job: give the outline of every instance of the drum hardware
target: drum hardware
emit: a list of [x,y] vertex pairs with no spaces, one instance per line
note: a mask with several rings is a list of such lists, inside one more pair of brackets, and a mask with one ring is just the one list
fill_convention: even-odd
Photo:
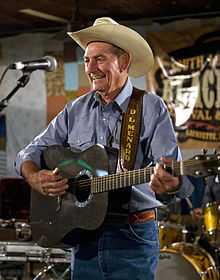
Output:
[[15,222],[15,228],[16,236],[16,240],[24,241],[28,241],[31,240],[31,226],[28,224],[24,222]]
[[0,242],[0,261],[20,261],[27,262],[25,261],[35,262],[58,263],[69,263],[70,261],[70,253],[61,249],[55,248],[43,248],[32,242],[6,242],[2,241],[4,242]]
[[8,263],[2,262],[4,263],[0,263],[0,280],[19,280],[23,279],[27,280],[27,278],[23,278],[24,276],[24,269],[25,263],[21,264],[22,263]]
[[55,270],[55,265],[53,264],[46,264],[44,267],[32,280],[35,280],[42,279],[42,277],[47,276],[45,275],[49,272],[53,272],[52,273],[53,278],[51,279],[63,280],[65,279],[65,275],[66,277],[70,272],[70,265],[60,274],[59,275],[56,269]]
[[69,263],[70,261],[70,259],[69,254],[61,249],[42,248],[36,245],[35,245],[27,252],[27,256],[29,261],[36,261],[48,263]]
[[15,240],[24,241],[30,241],[31,239],[31,226],[24,220],[17,220],[13,218],[14,219],[10,219],[6,220],[0,219],[0,240],[3,241],[17,241]]
[[183,242],[187,242],[187,236],[189,233],[189,231],[185,228],[183,228],[182,231],[182,240]]
[[17,219],[11,218],[13,219],[0,219],[0,227],[4,228],[9,227],[13,227],[16,220]]
[[220,272],[220,248],[214,244],[211,244],[208,239],[206,235],[202,234],[198,240],[198,245],[208,252],[213,258],[215,262],[215,265],[218,269]]
[[6,246],[2,245],[0,247],[0,256],[6,256],[7,253]]
[[[70,271],[70,264],[71,256],[69,251],[65,251],[61,249],[55,248],[43,248],[32,242],[21,242],[23,241],[15,242],[6,242],[2,241],[0,244],[0,263],[10,265],[11,270],[13,269],[15,262],[21,266],[22,264],[24,268],[23,270],[24,278],[20,278],[19,280],[24,279],[24,280],[31,279],[43,279],[56,279],[60,280],[69,279],[70,277],[66,278]],[[8,273],[12,273],[12,271],[8,271]],[[48,278],[50,274],[52,278]],[[0,273],[0,280],[1,278],[1,271]],[[17,278],[14,280],[18,280]]]

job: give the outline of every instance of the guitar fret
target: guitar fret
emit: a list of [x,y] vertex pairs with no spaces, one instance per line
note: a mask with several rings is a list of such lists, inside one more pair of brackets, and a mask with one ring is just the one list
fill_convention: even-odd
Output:
[[114,183],[115,181],[114,188],[115,189],[117,189],[120,185],[120,180],[121,174],[117,175],[119,176],[115,176],[115,180]]
[[117,182],[116,187],[116,189],[118,185],[119,187],[122,186],[122,176],[120,173],[117,177]]
[[105,180],[102,180],[101,186],[101,190],[103,193],[104,189],[104,186]]
[[113,191],[116,187],[117,176],[116,176],[114,177],[113,178],[113,179],[111,183],[112,189]]
[[132,183],[131,182],[131,177],[129,172],[128,179],[128,183],[130,187]]
[[112,189],[113,190],[117,189],[118,180],[118,176],[113,177],[115,176],[113,176],[112,181],[109,181],[109,186],[112,186],[111,190]]
[[122,186],[122,175],[120,173],[119,178],[119,185]]
[[179,165],[179,171],[180,169],[179,174],[182,175],[184,174],[183,167],[183,162],[180,162]]
[[102,191],[104,191],[108,189],[108,178],[106,177],[104,177],[104,180],[102,182]]
[[101,193],[102,191],[103,180],[100,180],[100,182],[99,187]]

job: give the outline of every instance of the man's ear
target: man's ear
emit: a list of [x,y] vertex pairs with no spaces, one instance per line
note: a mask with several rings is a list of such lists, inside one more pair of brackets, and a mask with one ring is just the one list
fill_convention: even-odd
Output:
[[120,70],[121,72],[126,71],[128,72],[131,60],[130,55],[127,53],[122,54],[119,58],[120,66]]

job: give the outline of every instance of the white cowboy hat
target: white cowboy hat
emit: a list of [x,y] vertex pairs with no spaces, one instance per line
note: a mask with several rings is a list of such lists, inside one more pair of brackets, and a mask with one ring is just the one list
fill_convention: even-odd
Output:
[[152,51],[150,47],[146,41],[140,34],[133,30],[123,25],[119,24],[112,19],[108,17],[103,17],[95,20],[93,26],[74,32],[68,32],[67,34],[78,44],[84,49],[85,49],[90,42],[95,41],[101,41],[112,44],[119,47],[129,53],[131,57],[131,63],[129,71],[129,75],[135,77],[146,75],[146,73],[152,69],[154,64],[154,60]]

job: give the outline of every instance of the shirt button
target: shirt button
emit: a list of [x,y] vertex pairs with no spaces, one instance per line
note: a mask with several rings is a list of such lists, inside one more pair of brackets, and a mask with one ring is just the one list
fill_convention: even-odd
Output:
[[100,140],[103,140],[105,138],[102,136],[100,136]]

